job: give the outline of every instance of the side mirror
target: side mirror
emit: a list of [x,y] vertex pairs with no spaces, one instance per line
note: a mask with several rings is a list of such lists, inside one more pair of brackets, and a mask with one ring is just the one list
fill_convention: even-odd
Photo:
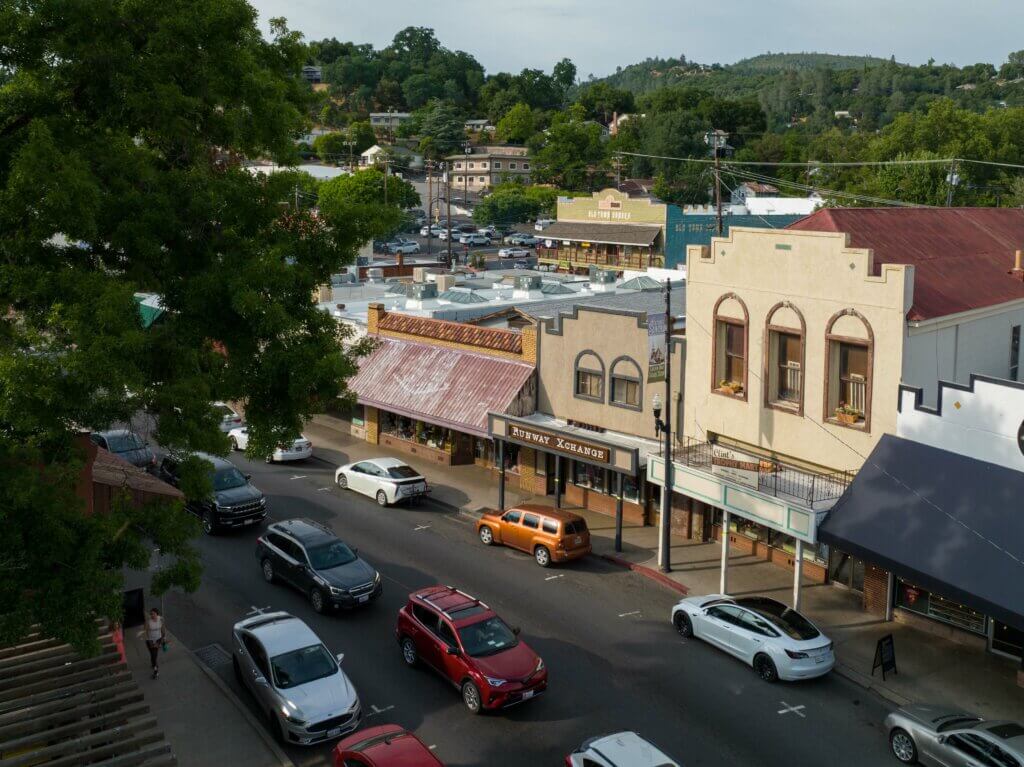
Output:
[[521,628],[517,626],[512,629],[514,635],[518,636],[521,632]]
[[947,737],[944,735],[940,735],[937,737],[937,741],[940,745],[946,743]]
[[342,663],[345,656],[345,654],[343,653],[338,653],[336,656],[337,661],[340,665]]
[[253,674],[255,684],[262,686],[268,686],[267,680],[265,676],[254,670]]
[[457,656],[461,653],[458,648],[453,646],[447,646],[447,654],[453,656]]
[[246,481],[251,480],[252,476],[251,474],[245,474],[245,479],[248,480]]

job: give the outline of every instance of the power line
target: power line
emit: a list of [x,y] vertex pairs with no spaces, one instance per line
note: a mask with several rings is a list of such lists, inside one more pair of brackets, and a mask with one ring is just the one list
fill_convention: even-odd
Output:
[[861,193],[849,192],[815,186],[739,169],[731,169],[731,174],[740,178],[774,184],[785,187],[789,187],[808,192],[816,192],[834,197],[847,198],[857,201],[863,201],[899,207],[931,207],[926,205],[878,197]]
[[[857,167],[899,165],[943,164],[947,165],[956,158],[946,158],[944,159],[917,159],[841,162],[829,162],[810,160],[799,162],[736,161],[730,160],[729,165],[739,165],[773,167],[799,167],[803,168],[826,167]],[[710,164],[714,163],[714,159],[704,158],[666,156],[632,152],[616,151],[615,154],[652,159]]]

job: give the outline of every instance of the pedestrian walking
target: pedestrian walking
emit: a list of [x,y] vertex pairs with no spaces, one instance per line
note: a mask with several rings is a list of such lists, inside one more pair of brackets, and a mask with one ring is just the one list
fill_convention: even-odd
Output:
[[145,622],[145,640],[150,656],[152,668],[152,678],[156,679],[159,675],[158,657],[161,647],[166,647],[165,630],[164,620],[158,609],[152,607]]

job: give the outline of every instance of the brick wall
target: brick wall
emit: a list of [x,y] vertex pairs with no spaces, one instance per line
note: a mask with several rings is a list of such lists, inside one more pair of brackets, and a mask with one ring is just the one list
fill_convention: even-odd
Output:
[[380,303],[369,303],[367,311],[367,333],[370,335],[376,335],[379,331],[379,323],[381,316],[385,313],[384,305]]
[[365,407],[365,424],[366,442],[374,444],[378,444],[379,440],[379,412],[377,408],[371,407]]
[[538,351],[537,345],[538,333],[538,328],[536,324],[523,327],[521,331],[522,337],[522,361],[536,365],[538,361],[537,357]]
[[888,591],[888,571],[876,566],[865,563],[864,574],[864,585],[863,600],[864,608],[867,612],[878,615],[885,615],[886,611]]
[[471,344],[436,339],[420,335],[408,334],[390,330],[380,330],[370,331],[370,322],[368,313],[368,333],[375,332],[383,337],[401,340],[408,340],[443,348],[462,350],[515,361],[520,361],[524,358],[518,353],[492,349]]
[[535,492],[536,480],[537,476],[535,466],[535,452],[532,448],[521,447],[519,451],[518,461],[519,471],[519,479],[520,489],[531,493]]
[[[616,498],[578,486],[570,482],[566,484],[564,496],[564,506],[577,506],[613,517],[616,513]],[[645,523],[643,507],[633,502],[623,501],[623,520],[628,523],[641,525]]]

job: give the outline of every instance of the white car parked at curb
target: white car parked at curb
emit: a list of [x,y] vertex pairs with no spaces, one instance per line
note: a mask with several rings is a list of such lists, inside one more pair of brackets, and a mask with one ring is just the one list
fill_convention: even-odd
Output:
[[354,490],[375,499],[380,506],[388,506],[398,502],[422,496],[429,492],[425,478],[409,466],[398,459],[384,457],[360,461],[340,466],[335,472],[335,481],[340,488]]
[[680,636],[701,639],[733,655],[754,668],[762,679],[768,682],[815,678],[829,673],[835,665],[833,643],[802,615],[784,604],[766,597],[733,598],[725,595],[709,595],[684,598],[672,608],[671,620]]
[[[276,448],[268,461],[273,462],[304,460],[312,457],[312,443],[303,435],[301,435],[290,444]],[[233,450],[242,451],[247,450],[249,435],[249,426],[245,425],[231,430],[228,435]]]

